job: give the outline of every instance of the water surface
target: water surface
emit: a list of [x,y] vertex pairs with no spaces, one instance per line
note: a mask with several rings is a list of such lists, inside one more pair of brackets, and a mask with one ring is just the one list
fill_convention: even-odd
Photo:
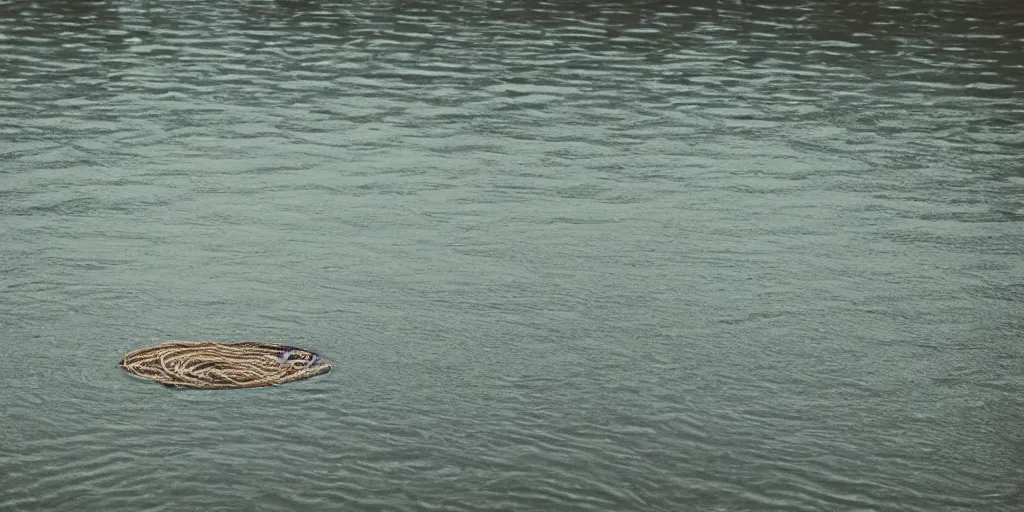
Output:
[[[549,510],[612,511],[747,510],[1012,511],[1024,506],[1024,164],[1024,10],[1016,2],[943,0],[676,2],[120,0],[89,2],[0,0],[0,510]],[[115,366],[124,352],[172,339],[274,341],[318,350],[336,364],[329,376],[269,389],[222,392],[176,391],[132,379]]]

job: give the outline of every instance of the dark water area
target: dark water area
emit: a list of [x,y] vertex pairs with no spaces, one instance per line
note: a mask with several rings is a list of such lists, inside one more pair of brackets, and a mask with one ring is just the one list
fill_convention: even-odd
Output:
[[[705,1],[681,2],[114,0],[95,2],[0,0],[0,510],[762,511],[1018,511],[1024,508],[1024,6],[1016,1]],[[328,375],[273,388],[216,392],[173,390],[131,378],[115,365],[125,352],[173,339],[276,342],[314,349],[335,363]]]

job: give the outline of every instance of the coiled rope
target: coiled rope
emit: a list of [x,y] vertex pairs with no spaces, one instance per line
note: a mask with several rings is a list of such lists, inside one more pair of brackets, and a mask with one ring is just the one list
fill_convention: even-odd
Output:
[[131,352],[120,360],[119,365],[134,376],[159,382],[168,386],[203,389],[223,389],[263,387],[305,379],[329,372],[332,367],[330,362],[321,358],[314,352],[284,345],[258,342],[245,342],[231,343],[175,341]]

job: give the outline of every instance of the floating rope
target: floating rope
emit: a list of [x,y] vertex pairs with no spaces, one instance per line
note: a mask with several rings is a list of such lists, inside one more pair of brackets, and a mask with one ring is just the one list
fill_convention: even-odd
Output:
[[137,377],[154,380],[168,386],[205,389],[222,389],[263,387],[305,379],[328,372],[332,369],[331,362],[322,359],[314,352],[283,345],[258,342],[244,342],[232,343],[175,341],[131,352],[124,356],[118,365]]

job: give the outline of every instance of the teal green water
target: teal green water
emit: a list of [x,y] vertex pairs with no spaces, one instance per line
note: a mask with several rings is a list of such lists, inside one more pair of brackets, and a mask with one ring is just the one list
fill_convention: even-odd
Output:
[[[1012,1],[680,2],[393,1],[121,0],[90,2],[0,0],[0,510],[11,510],[753,511],[757,510],[1016,511],[1024,505],[1024,11]],[[132,379],[115,365],[125,352],[173,339],[277,342],[315,349],[335,363],[329,375],[274,388],[220,392],[179,391]]]

